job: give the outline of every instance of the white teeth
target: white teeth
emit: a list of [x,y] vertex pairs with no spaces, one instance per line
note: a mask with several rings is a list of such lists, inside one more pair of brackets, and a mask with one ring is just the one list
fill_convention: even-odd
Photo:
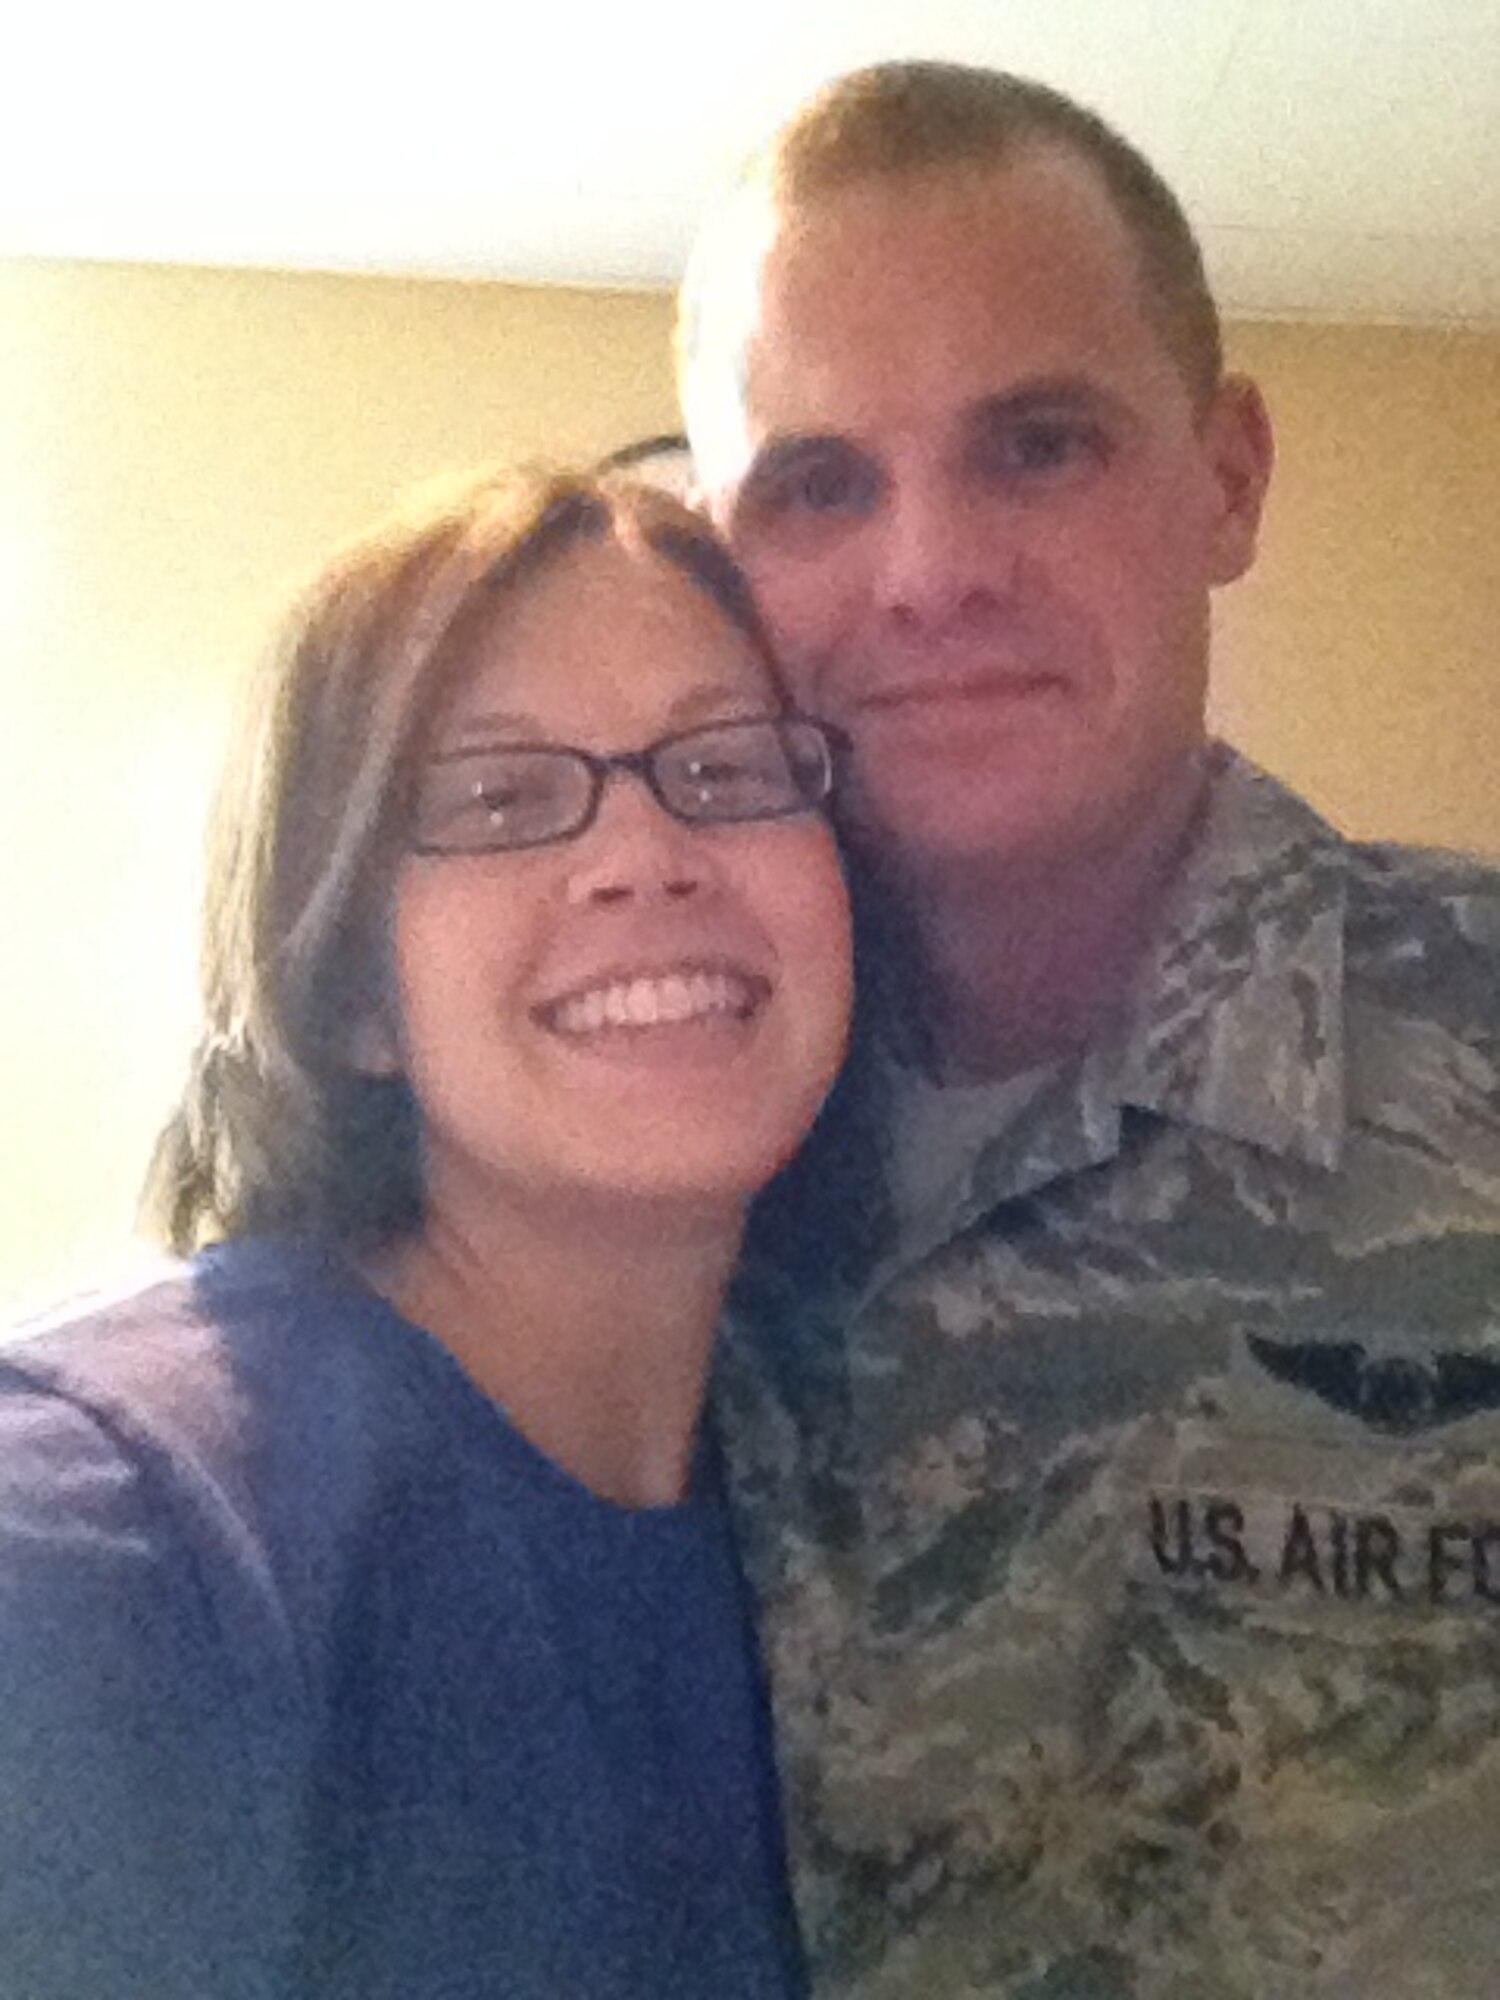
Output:
[[605,1020],[605,996],[596,990],[573,1003],[580,1031],[593,1032],[603,1027]]
[[632,1025],[646,1026],[655,1024],[658,1017],[657,991],[646,981],[636,981],[626,991],[626,1017]]
[[551,1024],[562,1033],[579,1036],[597,1033],[606,1027],[643,1027],[678,1023],[715,1015],[746,1016],[753,1007],[756,997],[751,983],[732,974],[697,972],[614,982],[567,998],[551,1010]]

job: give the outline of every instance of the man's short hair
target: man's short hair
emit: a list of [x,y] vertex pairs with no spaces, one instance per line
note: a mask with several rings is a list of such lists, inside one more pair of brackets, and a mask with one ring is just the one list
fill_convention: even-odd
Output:
[[[879,63],[838,77],[810,99],[750,165],[740,197],[784,216],[852,185],[949,169],[1009,165],[1030,149],[1058,148],[1093,164],[1138,252],[1147,304],[1198,408],[1206,408],[1220,384],[1223,362],[1219,319],[1193,231],[1176,196],[1143,155],[1098,115],[1047,85],[997,70],[936,61]],[[744,274],[727,275],[722,262],[750,254],[731,227],[707,230],[683,286],[678,327],[679,371],[690,416],[694,399],[688,386],[700,367],[722,370],[728,357],[714,352],[729,317],[716,294],[727,284],[742,286]]]

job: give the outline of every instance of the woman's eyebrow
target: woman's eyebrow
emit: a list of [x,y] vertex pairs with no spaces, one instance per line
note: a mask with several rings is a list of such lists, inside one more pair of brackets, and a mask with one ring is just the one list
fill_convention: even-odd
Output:
[[705,684],[688,691],[669,706],[667,713],[673,727],[690,727],[698,721],[710,721],[724,716],[727,710],[735,711],[735,718],[766,713],[776,707],[774,693],[768,682],[764,688],[751,691],[738,682]]
[[[566,738],[557,728],[526,712],[487,710],[462,717],[440,737],[434,754],[443,757],[502,744],[543,747],[564,745]],[[725,681],[697,684],[667,705],[660,735],[732,715],[732,720],[774,713],[779,705],[769,682],[763,690],[748,690],[741,683]]]
[[462,716],[449,729],[440,733],[443,747],[450,749],[473,745],[482,746],[509,739],[542,741],[551,734],[536,717],[517,711],[483,711]]

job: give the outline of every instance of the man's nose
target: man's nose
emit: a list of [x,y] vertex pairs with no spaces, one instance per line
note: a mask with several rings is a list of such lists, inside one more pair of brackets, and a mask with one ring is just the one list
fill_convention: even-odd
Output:
[[950,474],[938,472],[898,482],[888,500],[881,529],[877,584],[881,612],[898,631],[926,638],[963,635],[997,613],[1009,593],[1016,552],[1014,534],[998,509],[985,504],[984,497]]
[[646,901],[678,902],[702,893],[714,879],[715,865],[710,843],[701,832],[674,818],[658,803],[639,773],[616,771],[610,773],[594,824],[573,844],[568,893],[570,903],[601,906]]

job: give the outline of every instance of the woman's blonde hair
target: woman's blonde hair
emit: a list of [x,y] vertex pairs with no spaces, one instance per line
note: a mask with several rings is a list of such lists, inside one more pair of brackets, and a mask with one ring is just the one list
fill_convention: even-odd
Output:
[[423,1212],[416,1112],[403,1078],[364,1074],[351,1057],[354,1028],[389,1005],[386,935],[391,884],[404,846],[411,788],[435,711],[501,602],[563,549],[612,539],[657,553],[705,591],[775,672],[773,658],[742,577],[704,520],[664,493],[629,479],[566,471],[492,471],[427,495],[326,564],[296,604],[246,694],[212,818],[200,947],[201,1023],[184,1091],[155,1148],[143,1197],[143,1221],[178,1253],[223,1238],[270,1231],[372,1245],[409,1231]]

